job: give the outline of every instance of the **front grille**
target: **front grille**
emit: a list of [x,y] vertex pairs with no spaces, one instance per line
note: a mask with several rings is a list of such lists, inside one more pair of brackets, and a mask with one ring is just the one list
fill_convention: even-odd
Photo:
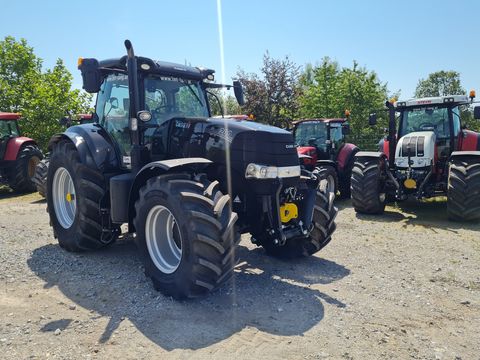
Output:
[[424,148],[425,136],[412,136],[410,137],[406,137],[403,139],[400,154],[401,157],[424,157]]

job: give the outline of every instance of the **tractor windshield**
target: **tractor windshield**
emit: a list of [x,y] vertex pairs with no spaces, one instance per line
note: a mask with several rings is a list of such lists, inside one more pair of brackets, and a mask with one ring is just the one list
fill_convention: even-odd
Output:
[[19,136],[20,135],[18,129],[18,127],[16,121],[12,120],[0,120],[0,138],[15,137]]
[[159,125],[172,118],[177,117],[208,117],[209,113],[204,93],[199,82],[169,77],[150,77],[145,79],[145,108],[151,112],[152,116],[152,123],[156,123]]
[[403,110],[400,117],[400,128],[399,135],[403,136],[409,133],[420,131],[434,131],[438,139],[450,138],[450,125],[448,111],[448,107],[423,107]]
[[297,146],[309,146],[320,147],[324,146],[327,139],[326,132],[326,126],[324,122],[318,121],[306,121],[298,124],[295,129],[295,142]]

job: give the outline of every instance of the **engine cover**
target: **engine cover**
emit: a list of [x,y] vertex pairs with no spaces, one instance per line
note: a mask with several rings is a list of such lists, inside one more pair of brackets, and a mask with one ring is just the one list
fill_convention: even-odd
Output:
[[[433,164],[435,148],[436,136],[434,132],[430,131],[423,131],[419,132],[413,132],[402,137],[398,142],[395,154],[395,165],[399,168],[424,168],[432,165]],[[410,164],[408,163],[410,158]]]

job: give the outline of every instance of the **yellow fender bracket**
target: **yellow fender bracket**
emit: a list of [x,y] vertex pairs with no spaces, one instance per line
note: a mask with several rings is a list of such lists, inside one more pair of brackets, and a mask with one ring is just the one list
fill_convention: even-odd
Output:
[[298,218],[298,208],[296,204],[292,203],[286,203],[280,206],[280,213],[281,221],[282,223],[286,223],[293,219]]

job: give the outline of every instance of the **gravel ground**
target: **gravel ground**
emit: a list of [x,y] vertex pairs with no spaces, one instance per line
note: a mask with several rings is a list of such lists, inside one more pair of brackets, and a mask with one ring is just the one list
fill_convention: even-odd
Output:
[[193,301],[177,302],[156,292],[145,277],[131,237],[122,238],[109,248],[94,253],[72,254],[61,250],[52,235],[44,202],[37,194],[16,197],[4,192],[0,198],[0,352],[5,359],[36,358],[61,358],[136,359],[159,358],[258,359],[269,358],[308,359],[339,358],[350,359],[403,358],[442,359],[480,359],[480,224],[453,224],[446,220],[446,202],[408,203],[399,208],[388,207],[385,215],[378,217],[356,216],[349,201],[339,202],[338,228],[331,243],[314,257],[286,262],[267,257],[262,250],[250,244],[248,235],[244,236],[239,251],[241,259],[232,282],[207,297]]

